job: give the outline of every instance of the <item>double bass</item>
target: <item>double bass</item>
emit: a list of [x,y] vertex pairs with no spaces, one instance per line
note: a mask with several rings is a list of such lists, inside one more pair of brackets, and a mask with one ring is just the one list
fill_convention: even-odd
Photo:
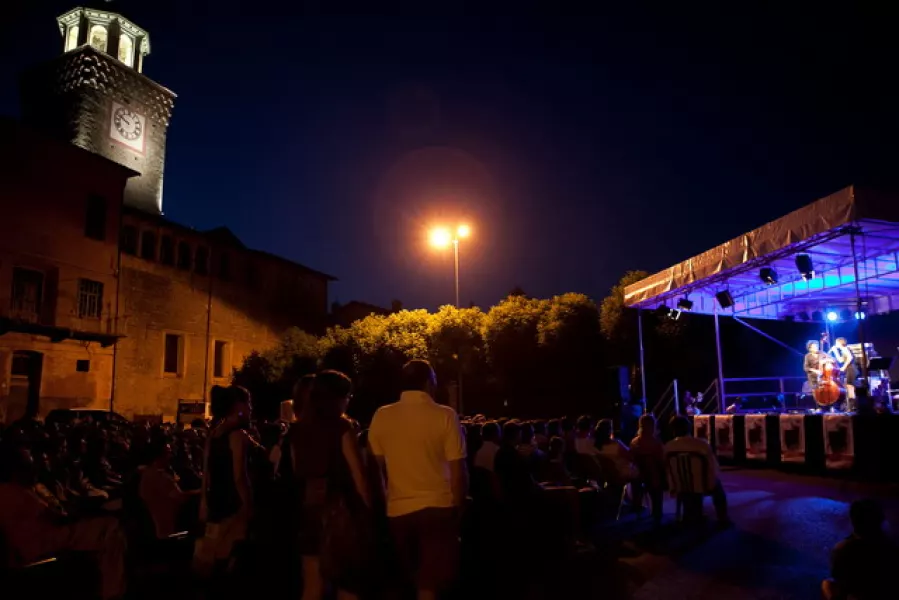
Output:
[[828,407],[832,406],[839,402],[843,394],[843,390],[835,380],[835,376],[837,371],[833,359],[823,353],[824,347],[828,340],[826,332],[821,335],[821,349],[823,356],[820,369],[821,373],[819,378],[818,385],[813,394],[816,402],[819,406]]

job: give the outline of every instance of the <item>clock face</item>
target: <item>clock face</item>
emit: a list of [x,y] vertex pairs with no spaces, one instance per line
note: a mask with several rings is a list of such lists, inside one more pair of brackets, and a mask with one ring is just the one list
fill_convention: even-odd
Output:
[[113,118],[115,128],[125,140],[132,141],[139,139],[142,134],[142,123],[139,115],[124,107],[118,107],[114,113]]
[[134,151],[143,154],[145,142],[147,125],[146,118],[132,107],[113,101],[110,112],[109,136],[113,142],[123,145]]

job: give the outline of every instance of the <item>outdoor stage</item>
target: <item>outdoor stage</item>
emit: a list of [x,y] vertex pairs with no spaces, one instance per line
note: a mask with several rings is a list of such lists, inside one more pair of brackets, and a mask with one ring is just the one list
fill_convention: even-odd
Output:
[[[882,357],[870,343],[869,317],[899,310],[899,196],[851,186],[819,200],[745,234],[628,286],[624,293],[625,305],[638,310],[641,377],[647,409],[660,416],[668,410],[666,394],[671,393],[674,412],[682,412],[676,379],[659,398],[660,390],[646,390],[646,374],[653,366],[646,364],[643,346],[643,314],[650,310],[657,319],[678,319],[683,313],[706,314],[714,317],[715,337],[709,340],[709,352],[716,351],[717,377],[708,388],[701,410],[726,415],[731,404],[745,405],[777,398],[782,407],[799,408],[797,398],[807,397],[811,389],[801,388],[807,379],[802,367],[806,350],[780,341],[748,322],[757,319],[819,324],[825,332],[840,324],[853,324],[853,339],[847,340],[858,371],[857,387],[866,387],[875,404],[894,409],[892,398],[899,395],[889,371],[894,347],[886,347]],[[752,377],[728,378],[722,356],[719,319],[729,319],[796,355],[796,369],[791,373],[760,373]],[[807,426],[809,444],[823,436],[818,425]],[[810,446],[808,459],[817,462],[825,450]],[[820,423],[822,417],[806,417],[812,423]],[[745,417],[739,417],[741,429]],[[867,432],[867,425],[857,425]]]
[[856,415],[831,414],[817,415],[793,414],[725,415],[701,415],[693,418],[695,436],[708,440],[722,464],[749,466],[753,465],[818,472],[840,472],[868,479],[899,481],[899,463],[892,445],[899,437],[899,415],[889,414]]

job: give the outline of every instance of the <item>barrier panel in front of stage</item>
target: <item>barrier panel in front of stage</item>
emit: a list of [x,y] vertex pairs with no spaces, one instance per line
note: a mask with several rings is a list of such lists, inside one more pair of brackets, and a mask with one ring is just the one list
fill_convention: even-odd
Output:
[[869,479],[899,481],[899,457],[895,447],[899,440],[899,415],[887,414],[855,415],[831,414],[751,414],[747,415],[700,415],[693,418],[694,436],[707,439],[722,464],[762,466],[811,472],[851,473]]

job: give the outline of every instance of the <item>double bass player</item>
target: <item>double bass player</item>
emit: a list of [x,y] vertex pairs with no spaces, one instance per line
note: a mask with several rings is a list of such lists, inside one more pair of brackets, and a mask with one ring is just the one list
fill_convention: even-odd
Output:
[[820,347],[817,341],[812,340],[806,344],[807,352],[804,358],[804,364],[803,368],[808,378],[809,390],[812,395],[817,388],[822,373],[821,364],[824,356],[820,351]]

